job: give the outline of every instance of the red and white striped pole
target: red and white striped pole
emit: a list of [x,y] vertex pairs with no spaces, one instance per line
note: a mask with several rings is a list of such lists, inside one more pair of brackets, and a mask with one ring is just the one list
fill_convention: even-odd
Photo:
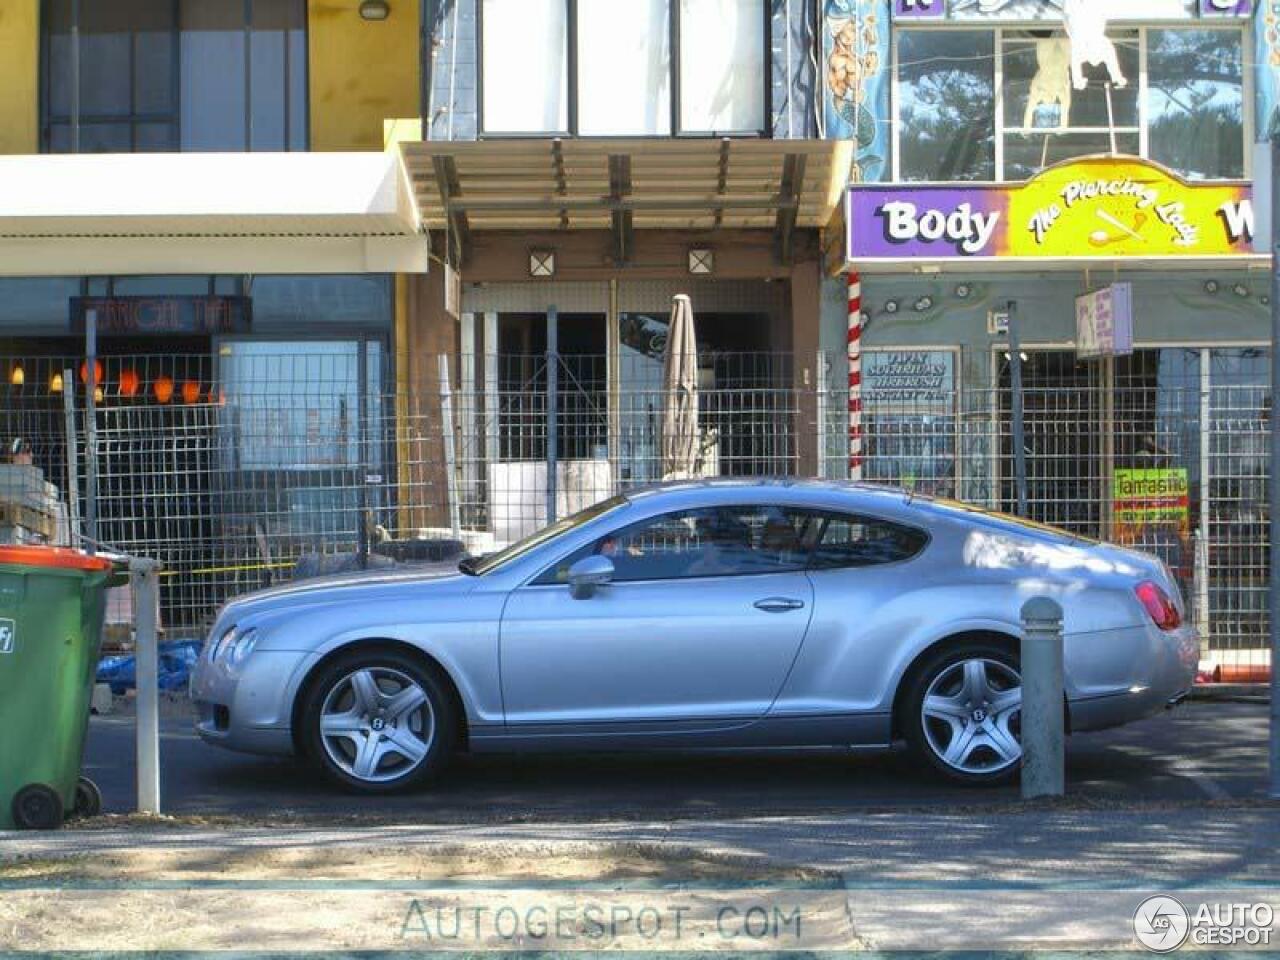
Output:
[[849,480],[861,480],[864,458],[863,433],[862,378],[862,353],[861,349],[862,317],[860,273],[851,269],[848,273],[848,317],[847,340],[848,375],[848,407],[849,419],[848,430],[849,450],[848,454]]

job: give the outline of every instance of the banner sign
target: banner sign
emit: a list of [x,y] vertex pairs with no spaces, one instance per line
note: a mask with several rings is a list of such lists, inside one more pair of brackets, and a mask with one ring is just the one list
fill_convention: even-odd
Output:
[[[1062,21],[1064,0],[892,0],[892,16],[896,21],[949,20],[1000,22],[1023,21]],[[1254,0],[1126,0],[1107,5],[1107,19],[1113,23],[1148,21],[1185,20],[1200,18],[1247,18],[1253,14]],[[1087,0],[1091,3],[1103,0]]]
[[1254,216],[1251,185],[1244,183],[1188,183],[1156,164],[1136,158],[1095,156],[1070,161],[1048,168],[1031,180],[1018,184],[944,185],[850,185],[846,192],[846,252],[849,265],[901,260],[1014,258],[1093,259],[1213,257],[1253,255]]
[[1116,539],[1120,542],[1131,542],[1152,525],[1173,527],[1183,536],[1189,531],[1189,493],[1188,474],[1186,468],[1164,468],[1160,469],[1115,469],[1114,474],[1113,499],[1113,514],[1116,527]]
[[951,412],[955,385],[955,355],[953,351],[904,350],[884,351],[876,350],[863,352],[863,388],[864,404],[871,413],[882,413],[889,409],[899,412]]
[[1126,355],[1133,353],[1133,336],[1132,285],[1126,282],[1119,282],[1076,298],[1077,354],[1080,358],[1091,358]]
[[71,297],[71,331],[78,334],[84,332],[87,311],[95,311],[97,331],[101,335],[217,335],[249,332],[251,323],[252,301],[248,296],[157,296]]

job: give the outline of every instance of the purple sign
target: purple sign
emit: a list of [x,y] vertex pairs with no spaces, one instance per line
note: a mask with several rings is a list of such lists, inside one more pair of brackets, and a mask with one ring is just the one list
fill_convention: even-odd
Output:
[[1007,193],[997,184],[964,187],[923,186],[895,188],[891,191],[874,189],[850,190],[846,191],[846,243],[851,259],[956,256],[997,256],[1008,252],[1001,248],[1008,205]]
[[[893,13],[895,19],[912,19],[945,18],[947,14],[947,0],[894,0]],[[1209,2],[1209,0],[1202,0],[1202,2]]]
[[1252,14],[1252,0],[1199,0],[1199,12],[1202,17],[1224,16],[1229,17],[1248,16]]

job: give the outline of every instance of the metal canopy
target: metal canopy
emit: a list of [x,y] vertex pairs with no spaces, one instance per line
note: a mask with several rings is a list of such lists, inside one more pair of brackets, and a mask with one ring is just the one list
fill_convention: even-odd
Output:
[[847,181],[851,146],[847,141],[732,139],[537,139],[405,142],[400,145],[423,223],[431,230],[449,230],[458,248],[464,251],[474,230],[611,230],[616,259],[623,263],[629,257],[634,231],[650,229],[711,230],[726,228],[774,229],[781,258],[789,257],[793,229],[825,227],[838,206]]
[[193,272],[300,273],[333,272],[425,272],[428,252],[400,158],[393,153],[192,153],[0,156],[0,275],[189,273]]

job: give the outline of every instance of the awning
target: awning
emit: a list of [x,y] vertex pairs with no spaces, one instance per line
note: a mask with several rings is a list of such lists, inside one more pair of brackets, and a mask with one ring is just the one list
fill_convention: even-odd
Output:
[[393,153],[285,153],[53,155],[0,157],[0,276],[109,274],[425,272],[427,265],[427,245],[400,157]]
[[738,139],[538,139],[404,142],[400,145],[424,225],[433,230],[448,229],[464,250],[472,230],[569,230],[608,229],[613,231],[621,260],[626,259],[631,231],[649,229],[708,230],[723,228],[766,228],[778,231],[780,252],[787,254],[793,229],[825,227],[838,207],[848,176],[851,144],[845,141]]

